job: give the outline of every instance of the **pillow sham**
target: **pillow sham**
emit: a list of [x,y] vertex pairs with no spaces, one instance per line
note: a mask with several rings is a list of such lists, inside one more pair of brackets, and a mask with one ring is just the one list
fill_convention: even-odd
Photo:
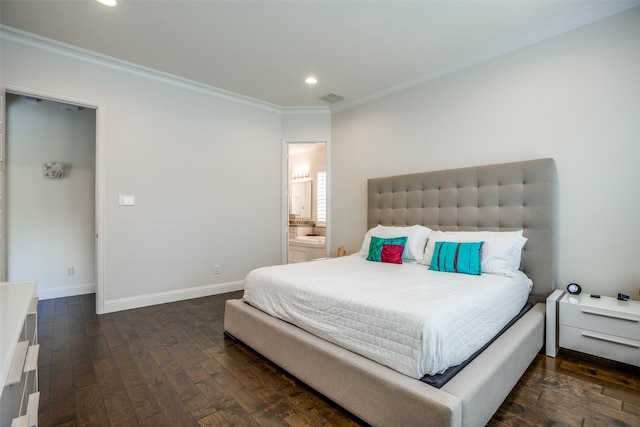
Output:
[[407,240],[402,258],[407,262],[411,261],[422,262],[427,239],[432,230],[430,228],[419,225],[407,226],[387,226],[379,225],[372,228],[365,234],[359,254],[364,257],[368,256],[371,239],[372,236],[383,238],[401,237],[406,236]]
[[466,274],[477,275],[481,275],[482,271],[481,265],[483,242],[446,242],[440,241],[435,244],[433,256],[429,269],[431,270]]
[[[402,246],[402,251],[404,251],[407,239],[407,236],[388,238],[381,238],[374,236],[371,237],[369,252],[366,259],[370,261],[382,262],[382,253],[384,246],[393,245],[398,246]],[[387,256],[391,258],[390,252],[397,250],[398,249],[389,248],[387,251]]]
[[523,235],[523,230],[502,232],[498,231],[462,231],[458,232],[454,231],[449,232],[435,231],[431,233],[425,249],[425,253],[423,257],[424,263],[429,264],[433,257],[433,253],[436,243],[440,241],[453,242],[473,242],[484,241],[482,256],[482,272],[512,277],[520,268],[522,250],[527,240]]

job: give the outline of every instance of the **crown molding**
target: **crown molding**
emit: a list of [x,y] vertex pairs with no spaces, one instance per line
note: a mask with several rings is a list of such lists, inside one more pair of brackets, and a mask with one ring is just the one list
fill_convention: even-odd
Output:
[[561,34],[628,10],[635,7],[640,6],[640,0],[631,1],[603,1],[586,7],[578,11],[562,16],[547,23],[503,40],[490,44],[482,48],[471,51],[453,60],[436,66],[425,72],[393,85],[379,88],[359,97],[341,102],[337,105],[329,107],[332,113],[344,111],[369,102],[407,89],[460,70],[518,50]]
[[126,61],[64,43],[11,27],[4,25],[0,25],[0,39],[8,40],[17,44],[49,52],[134,75],[150,79],[185,89],[205,94],[229,101],[278,114],[282,114],[282,107],[257,99],[201,83]]
[[323,106],[309,107],[299,106],[297,107],[282,107],[282,113],[286,115],[314,115],[325,114],[329,114],[332,112],[328,106]]

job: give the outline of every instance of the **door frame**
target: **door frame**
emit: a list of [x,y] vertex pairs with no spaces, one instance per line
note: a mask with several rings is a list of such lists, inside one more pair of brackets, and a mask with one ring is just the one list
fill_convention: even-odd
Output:
[[[105,312],[104,286],[104,205],[104,166],[103,162],[105,107],[102,103],[90,100],[63,95],[42,90],[17,86],[9,84],[3,84],[2,88],[5,93],[41,98],[57,102],[63,102],[96,110],[95,161],[95,225],[95,277],[96,313],[101,314]],[[2,238],[2,254],[6,257],[6,240]],[[6,96],[4,96],[2,107],[6,113]]]
[[331,217],[331,167],[330,163],[331,155],[331,145],[329,139],[282,139],[282,194],[282,207],[281,224],[282,230],[281,234],[282,238],[281,253],[281,263],[286,264],[288,260],[289,206],[289,175],[288,177],[289,161],[288,150],[289,144],[315,144],[324,143],[326,150],[326,184],[327,188],[326,215],[326,229],[325,248],[326,256],[330,256],[331,241],[330,237]]
[[6,218],[5,200],[6,196],[5,173],[6,167],[5,144],[6,122],[5,114],[6,108],[6,95],[4,86],[0,85],[0,282],[4,282],[7,280],[6,269],[6,230],[5,226]]

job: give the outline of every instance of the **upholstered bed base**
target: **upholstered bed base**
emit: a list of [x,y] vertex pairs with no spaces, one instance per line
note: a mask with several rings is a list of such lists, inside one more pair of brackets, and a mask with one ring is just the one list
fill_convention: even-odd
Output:
[[471,363],[439,390],[415,379],[406,376],[308,333],[295,326],[272,317],[240,300],[230,300],[226,302],[225,319],[225,331],[366,422],[376,426],[485,426],[542,347],[544,335],[544,303],[536,305]]
[[537,304],[452,379],[439,389],[399,373],[312,335],[295,326],[272,317],[240,300],[227,301],[225,315],[225,331],[252,348],[365,421],[376,426],[485,426],[543,346],[545,307],[542,302],[555,288],[554,254],[555,246],[555,163],[552,158],[372,179],[368,183],[368,229],[378,224],[401,226],[419,224],[438,230],[523,230],[528,240],[523,252],[521,268],[534,282],[530,300]]

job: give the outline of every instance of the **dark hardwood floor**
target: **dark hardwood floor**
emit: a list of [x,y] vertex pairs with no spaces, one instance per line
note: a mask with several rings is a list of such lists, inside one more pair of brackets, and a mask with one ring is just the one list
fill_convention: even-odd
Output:
[[[241,293],[233,293],[96,316],[94,295],[90,295],[41,301],[38,308],[39,344],[40,426],[238,426],[360,426],[364,423],[269,362],[242,344],[235,344],[223,337],[224,302],[228,298],[239,297]],[[556,359],[539,355],[490,422],[489,426],[640,426],[640,376],[635,368],[600,363],[570,354],[562,354]]]

